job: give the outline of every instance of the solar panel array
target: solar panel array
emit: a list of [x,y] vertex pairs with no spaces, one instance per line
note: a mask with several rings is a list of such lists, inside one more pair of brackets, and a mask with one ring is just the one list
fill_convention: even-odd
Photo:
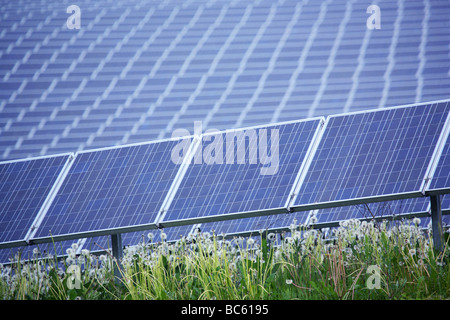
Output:
[[65,10],[72,3],[49,0],[39,2],[24,0],[19,5],[13,1],[3,1],[0,10],[0,158],[6,160],[148,141],[168,137],[175,128],[190,128],[195,120],[203,120],[205,128],[229,129],[375,108],[446,99],[450,85],[448,31],[450,8],[447,0],[427,1],[376,1],[381,10],[381,30],[366,29],[368,1],[290,1],[250,0],[184,1],[172,0],[153,2],[133,0],[95,1],[79,0],[76,4],[81,8],[81,29],[69,29],[65,23],[69,15]]
[[[295,221],[302,224],[309,223],[312,207],[318,224],[334,223],[351,218],[371,218],[407,214],[429,217],[429,202],[423,194],[429,174],[432,187],[438,182],[441,194],[449,193],[448,179],[444,179],[447,162],[450,101],[433,103],[408,106],[288,122],[235,130],[209,132],[199,136],[189,136],[144,143],[79,152],[74,156],[64,155],[1,163],[3,207],[12,209],[2,211],[1,223],[5,225],[2,232],[2,247],[93,237],[99,248],[107,246],[108,240],[101,236],[125,232],[124,243],[149,242],[147,235],[152,229],[156,236],[151,241],[161,241],[157,228],[163,228],[170,241],[187,235],[197,228],[218,234],[249,234],[264,230],[285,230]],[[443,196],[442,206],[445,212],[449,211],[448,197]],[[180,156],[185,161],[174,161],[174,154]],[[349,206],[364,202],[359,208]]]
[[[66,24],[68,3],[46,0],[37,3],[25,0],[18,6],[13,2],[2,2],[0,12],[0,158],[6,160],[70,152],[76,153],[73,163],[69,154],[0,163],[0,231],[0,247],[23,244],[27,241],[49,241],[50,236],[73,239],[85,236],[99,236],[98,242],[104,245],[101,235],[122,231],[137,231],[124,234],[124,245],[146,237],[147,228],[165,227],[170,239],[175,239],[196,227],[228,234],[286,227],[293,221],[307,222],[313,207],[320,223],[371,214],[426,212],[429,208],[427,198],[395,199],[434,193],[449,193],[449,132],[448,101],[426,105],[418,102],[447,99],[450,86],[448,31],[450,8],[447,1],[398,2],[376,1],[382,12],[382,30],[366,29],[368,3],[361,1],[274,1],[262,0],[226,1],[189,1],[169,0],[157,3],[133,0],[77,2],[82,11],[80,29],[69,29]],[[244,149],[247,163],[238,165],[194,163],[181,167],[171,162],[170,152],[176,142],[165,141],[176,128],[192,130],[195,121],[201,121],[204,130],[215,128],[235,133],[246,131],[242,127],[267,129],[267,158],[270,158],[272,129],[278,129],[280,156],[278,166],[262,165],[258,139],[255,151],[249,143]],[[205,134],[209,139],[200,144],[190,140],[200,153],[213,151],[207,159],[220,159],[214,143],[227,137],[223,132]],[[359,207],[322,208],[322,204],[331,205],[390,199],[388,203],[368,203]],[[278,168],[275,175],[259,175],[263,169]],[[449,195],[442,197],[442,209],[450,209]],[[319,128],[321,120],[314,117],[328,116],[325,129]],[[415,107],[383,109],[415,102]],[[362,111],[380,107],[383,111]]]

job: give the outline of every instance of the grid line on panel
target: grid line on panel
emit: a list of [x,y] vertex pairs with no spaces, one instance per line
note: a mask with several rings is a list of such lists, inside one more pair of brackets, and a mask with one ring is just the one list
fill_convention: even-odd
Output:
[[412,106],[369,112],[363,112],[329,117],[325,131],[299,192],[295,205],[299,205],[361,198],[410,192],[420,192],[420,188],[440,134],[448,113],[448,106],[444,102],[435,104]]
[[171,158],[171,152],[181,140],[167,140],[165,141],[84,152],[78,155],[54,201],[43,220],[35,238],[73,234],[90,233],[118,228],[124,228],[153,223],[155,219],[179,169],[179,165],[175,164]]
[[46,157],[20,161],[13,161],[0,164],[0,242],[9,242],[23,240],[28,232],[57,179],[66,163],[69,156],[65,155],[60,156]]
[[[320,119],[313,119],[308,121],[304,121],[260,127],[227,131],[214,134],[218,139],[222,138],[222,144],[219,143],[224,157],[221,163],[194,163],[189,166],[170,207],[162,222],[185,220],[226,214],[278,208],[283,208],[290,194],[291,189],[311,143],[320,123]],[[233,163],[226,163],[226,141],[234,135],[242,134],[233,142],[234,150]],[[238,163],[238,143],[245,142],[245,164]],[[273,162],[261,163],[261,142],[266,142],[266,155]],[[207,144],[204,140],[202,145],[198,150],[207,156],[211,144],[208,136]],[[257,148],[255,163],[250,163],[251,145]],[[264,173],[275,173],[273,174],[262,174],[262,167],[273,171]],[[247,133],[249,137],[245,140],[243,138]],[[275,168],[274,162],[278,161]],[[255,144],[250,143],[257,140]],[[255,135],[251,136],[252,131]]]

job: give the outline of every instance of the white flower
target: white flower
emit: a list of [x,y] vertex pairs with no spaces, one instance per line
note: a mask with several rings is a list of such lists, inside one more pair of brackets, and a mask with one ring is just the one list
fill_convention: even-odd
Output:
[[163,241],[167,239],[167,234],[163,232],[161,232],[160,237],[162,241],[163,239]]
[[248,245],[251,246],[255,243],[254,239],[250,238],[247,240]]
[[420,224],[421,223],[421,219],[417,217],[413,219],[413,222],[416,226]]
[[151,232],[150,231],[147,235],[147,237],[151,240],[153,240],[154,236],[155,235]]
[[203,232],[203,236],[206,240],[207,239],[211,237],[211,234],[208,232]]
[[410,249],[409,251],[410,255],[415,255],[416,254],[416,250],[414,249]]
[[310,224],[316,224],[318,222],[318,218],[314,215],[312,216],[311,216],[310,220]]
[[78,248],[78,244],[77,243],[73,243],[71,246],[74,251],[76,251]]
[[286,279],[286,283],[287,285],[291,285],[293,282],[293,280],[291,279]]
[[85,256],[88,256],[90,252],[88,249],[82,249],[81,254]]

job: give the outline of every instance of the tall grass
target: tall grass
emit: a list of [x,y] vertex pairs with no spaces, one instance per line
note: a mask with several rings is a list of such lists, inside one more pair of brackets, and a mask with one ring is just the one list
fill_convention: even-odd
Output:
[[[84,250],[82,255],[77,256],[69,249],[65,260],[61,262],[51,257],[36,257],[27,263],[18,261],[13,266],[1,267],[0,294],[3,299],[93,299],[218,299],[222,300],[263,299],[450,299],[450,251],[447,244],[442,253],[434,250],[429,231],[419,228],[416,220],[397,223],[385,221],[381,223],[350,220],[342,222],[338,228],[324,232],[293,224],[289,232],[280,236],[263,232],[253,238],[242,238],[226,239],[206,233],[199,233],[172,243],[142,243],[125,249],[123,258],[120,263],[107,254],[97,257]],[[73,275],[66,272],[69,266],[78,265],[80,272],[80,288],[72,288]],[[119,268],[120,279],[114,277],[114,264]]]

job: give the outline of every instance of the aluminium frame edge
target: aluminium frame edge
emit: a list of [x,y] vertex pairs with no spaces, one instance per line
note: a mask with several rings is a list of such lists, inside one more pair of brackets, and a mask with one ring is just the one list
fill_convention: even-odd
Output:
[[328,125],[330,117],[324,118],[323,119],[318,127],[312,142],[308,149],[301,167],[300,168],[294,183],[294,187],[292,188],[285,206],[290,212],[294,205],[297,198],[299,192],[302,186],[313,160]]

